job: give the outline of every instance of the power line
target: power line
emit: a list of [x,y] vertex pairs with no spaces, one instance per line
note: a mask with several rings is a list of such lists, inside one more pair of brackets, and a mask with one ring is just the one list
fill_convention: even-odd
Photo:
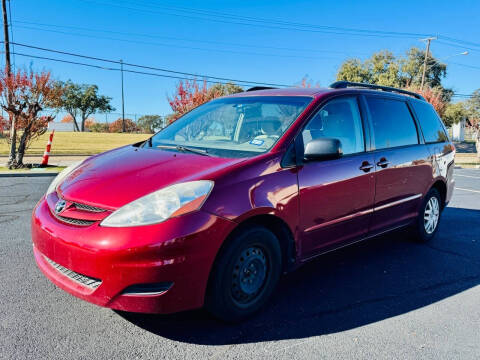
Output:
[[[96,65],[84,63],[46,57],[20,53],[17,52],[16,55],[21,56],[59,62],[78,65],[95,68],[103,70],[120,71],[120,68],[112,68]],[[133,70],[128,69],[124,69],[123,71],[135,74],[145,75],[166,78],[178,79],[183,80],[195,80],[195,78],[182,77],[178,76],[160,74]],[[452,97],[472,97],[472,95],[466,94],[453,93]],[[204,80],[208,83],[213,83],[228,84],[227,82]],[[287,87],[287,85],[280,85],[283,87]]]
[[461,44],[464,44],[470,46],[478,47],[480,51],[480,43],[477,43],[454,38],[441,35],[438,37],[441,39],[445,39],[445,40]]
[[[57,59],[49,57],[39,56],[35,55],[16,52],[15,55],[26,57],[52,61],[78,65],[95,68],[103,70],[120,71],[120,69],[107,67],[96,65],[79,62],[66,60],[62,59]],[[122,71],[137,74],[155,76],[159,77],[192,81],[197,79],[194,77],[185,77],[170,75],[139,71],[129,69],[125,69]],[[228,84],[232,82],[215,81],[207,80],[205,78],[205,82],[214,84],[218,83],[223,84]],[[244,82],[244,84],[264,84],[262,83],[252,83]],[[289,85],[274,85],[277,86],[286,87]]]
[[[391,37],[407,37],[411,38],[431,35],[432,34],[416,33],[404,33],[373,30],[353,29],[316,25],[304,24],[294,26],[295,23],[291,23],[275,26],[275,21],[259,19],[255,22],[252,20],[243,19],[237,15],[238,20],[231,20],[233,21],[219,19],[218,14],[213,18],[185,15],[185,10],[180,14],[177,13],[156,11],[149,9],[144,9],[121,5],[117,3],[107,2],[101,2],[90,0],[82,0],[80,1],[103,5],[111,7],[116,7],[150,14],[152,13],[168,15],[186,18],[203,20],[224,23],[275,29],[300,31],[305,32],[322,33],[355,36]],[[273,25],[264,24],[268,21]]]
[[405,32],[398,32],[352,28],[333,26],[321,25],[286,21],[278,19],[269,19],[246,16],[222,12],[185,7],[173,6],[167,6],[149,2],[148,5],[156,8],[171,9],[171,10],[184,13],[187,12],[205,16],[212,16],[216,18],[220,17],[237,20],[239,19],[247,21],[271,24],[285,25],[327,30],[351,32],[370,34],[404,36],[415,37],[427,35],[424,34]]
[[438,44],[446,45],[452,47],[476,52],[480,52],[480,49],[474,48],[468,46],[452,43],[446,41],[438,40],[437,41]]
[[[296,48],[258,45],[219,41],[199,39],[163,36],[151,34],[114,31],[109,30],[89,28],[73,26],[53,24],[42,23],[20,20],[16,20],[15,23],[20,24],[34,25],[44,27],[49,27],[75,30],[91,32],[97,32],[121,35],[133,37],[141,37],[189,42],[222,45],[234,46],[250,48],[270,49],[286,51],[305,52],[318,52],[325,53],[350,54],[352,52],[321,49]],[[23,28],[36,30],[49,31],[55,31],[53,30],[23,26]],[[60,32],[65,34],[85,36],[85,34],[79,34]],[[355,53],[359,55],[368,55],[368,53]],[[271,54],[273,56],[281,56],[283,55]],[[205,49],[209,51],[214,49]],[[171,46],[175,47],[175,45],[167,45]]]
[[[352,36],[398,37],[414,38],[423,37],[433,37],[432,33],[422,33],[400,32],[376,30],[320,25],[309,24],[279,20],[258,18],[225,13],[216,11],[196,9],[185,7],[171,6],[167,6],[149,2],[150,3],[137,4],[144,8],[132,7],[110,2],[89,0],[79,0],[81,1],[122,8],[135,11],[168,15],[218,22],[279,29],[334,34]],[[442,35],[436,35],[437,38],[463,45],[461,47],[466,48],[472,51],[480,51],[480,43],[471,42]],[[167,11],[176,11],[181,13],[158,12],[151,9],[167,9]],[[185,13],[192,13],[203,17],[185,15]],[[441,43],[447,45],[456,46],[443,41]],[[478,48],[467,48],[468,45]],[[131,6],[131,1],[126,3]],[[209,16],[214,18],[207,18]],[[245,22],[238,22],[239,20]],[[219,17],[224,19],[223,21]]]
[[[261,82],[255,81],[243,80],[220,77],[213,76],[202,74],[198,74],[186,72],[177,71],[169,69],[156,67],[137,64],[125,62],[123,62],[124,65],[134,67],[171,73],[195,77],[215,79],[230,82],[250,84],[265,85],[285,87],[289,85]],[[40,47],[19,43],[14,43],[18,46],[24,47],[50,52],[93,60],[117,64],[120,64],[120,61],[85,55],[68,52]]]
[[[9,19],[10,35],[10,39],[11,37],[10,43],[12,43],[12,52],[16,51],[13,44],[14,40],[13,27],[12,23],[11,8],[11,2],[12,1],[8,0],[8,5]],[[13,65],[13,69],[15,69],[15,56],[13,56],[13,62],[12,60]]]
[[15,27],[20,28],[29,29],[39,31],[58,33],[73,36],[78,36],[97,39],[102,39],[118,41],[129,43],[150,45],[166,47],[171,48],[175,48],[195,50],[211,52],[231,53],[236,54],[247,55],[260,56],[279,57],[290,58],[313,59],[337,59],[330,57],[309,56],[299,55],[281,54],[265,53],[261,53],[240,51],[230,50],[215,48],[208,48],[196,47],[181,45],[175,45],[163,43],[145,41],[135,40],[130,40],[112,37],[104,36],[97,36],[85,34],[74,33],[57,30],[45,29],[18,25]]
[[465,64],[454,62],[449,62],[449,64],[453,64],[454,65],[466,67],[468,68],[480,70],[480,66],[477,66]]

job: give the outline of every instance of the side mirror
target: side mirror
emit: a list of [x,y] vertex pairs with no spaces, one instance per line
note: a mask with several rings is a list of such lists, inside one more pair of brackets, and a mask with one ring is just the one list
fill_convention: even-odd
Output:
[[336,159],[342,156],[343,152],[341,146],[341,141],[337,139],[333,138],[320,138],[309,141],[306,145],[304,153],[304,158],[306,161],[323,160],[327,160]]

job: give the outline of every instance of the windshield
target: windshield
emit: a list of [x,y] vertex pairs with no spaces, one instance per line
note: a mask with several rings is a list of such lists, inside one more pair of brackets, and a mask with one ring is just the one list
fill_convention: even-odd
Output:
[[271,148],[306,107],[313,98],[307,97],[292,97],[278,96],[272,97],[241,97],[218,99],[207,103],[189,112],[151,138],[144,146],[161,149],[170,149],[176,151],[200,150],[209,155],[225,157],[247,157],[266,152]]

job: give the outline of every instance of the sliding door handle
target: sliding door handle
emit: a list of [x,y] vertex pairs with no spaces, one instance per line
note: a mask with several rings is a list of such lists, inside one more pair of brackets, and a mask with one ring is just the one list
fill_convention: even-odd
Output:
[[384,168],[386,168],[390,163],[386,158],[382,158],[378,163],[377,161],[377,166]]
[[360,167],[359,169],[365,172],[369,172],[374,166],[375,165],[368,163],[370,162],[364,161]]

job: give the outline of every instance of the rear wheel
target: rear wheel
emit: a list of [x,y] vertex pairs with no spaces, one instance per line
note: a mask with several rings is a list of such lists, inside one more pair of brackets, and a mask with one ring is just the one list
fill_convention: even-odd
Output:
[[261,308],[267,301],[273,292],[278,282],[281,272],[281,251],[278,239],[266,228],[258,226],[252,226],[236,234],[222,250],[213,269],[205,302],[207,310],[216,317],[225,321],[238,321],[252,314]]
[[425,197],[418,215],[418,217],[413,229],[415,239],[420,242],[428,242],[434,237],[437,231],[442,208],[442,200],[440,194],[436,188],[432,188]]

